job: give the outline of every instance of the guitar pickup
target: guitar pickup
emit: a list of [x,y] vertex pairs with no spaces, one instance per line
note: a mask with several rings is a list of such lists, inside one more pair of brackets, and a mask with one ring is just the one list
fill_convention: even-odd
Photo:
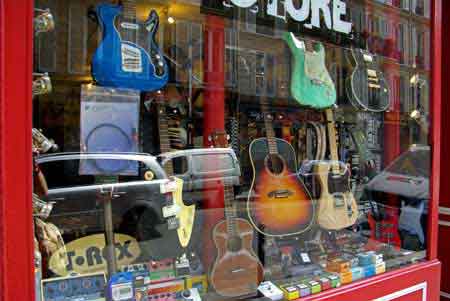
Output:
[[368,69],[367,71],[368,77],[378,78],[378,76],[377,71],[372,69]]
[[374,84],[370,83],[368,84],[369,88],[379,89],[382,87],[378,84]]
[[172,205],[166,206],[162,208],[163,217],[166,218],[173,216],[176,216],[181,211],[181,207],[178,205],[174,204]]
[[286,189],[282,190],[275,190],[268,193],[268,196],[271,198],[287,198],[294,194],[289,190]]
[[334,207],[336,208],[340,208],[345,206],[345,198],[342,194],[338,193],[334,194],[333,195],[334,203]]
[[324,81],[323,81],[319,79],[311,79],[312,84],[315,85],[320,86],[324,85]]

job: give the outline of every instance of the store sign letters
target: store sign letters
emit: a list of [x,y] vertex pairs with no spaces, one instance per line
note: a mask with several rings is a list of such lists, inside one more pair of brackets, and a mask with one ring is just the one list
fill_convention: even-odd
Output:
[[[284,0],[284,8],[279,6],[283,5],[283,2],[278,0],[268,0],[268,2],[266,10],[267,14],[286,21],[287,15],[297,22],[304,22],[310,18],[310,23],[304,25],[309,28],[321,28],[321,16],[322,14],[325,25],[328,29],[347,34],[351,33],[352,23],[342,20],[346,13],[346,3],[342,0],[302,0],[300,5],[298,6],[294,4],[294,0]],[[258,0],[230,0],[233,5],[244,8],[251,8],[258,4]],[[284,13],[280,14],[280,8]],[[258,11],[263,8],[257,7]]]

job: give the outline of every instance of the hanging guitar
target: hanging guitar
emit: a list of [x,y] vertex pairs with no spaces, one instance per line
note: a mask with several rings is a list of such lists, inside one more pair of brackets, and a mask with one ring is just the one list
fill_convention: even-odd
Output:
[[[183,201],[182,196],[183,184],[183,180],[179,178],[173,177],[174,173],[173,163],[170,159],[165,165],[164,168],[168,176],[171,176],[176,182],[178,187],[177,191],[174,195],[174,205],[180,208],[175,215],[179,222],[179,226],[177,232],[181,247],[187,247],[189,243],[192,233],[195,215],[195,204],[186,206]],[[171,151],[171,146],[169,136],[171,132],[169,128],[166,113],[166,106],[160,102],[156,103],[157,109],[159,125],[160,149],[160,153],[166,153]]]
[[376,61],[376,57],[370,53],[362,49],[352,48],[351,55],[347,56],[353,68],[351,75],[346,81],[347,94],[354,107],[361,110],[375,112],[382,112],[387,110],[390,105],[388,84]]
[[301,41],[296,38],[293,33],[285,32],[282,37],[288,45],[293,56],[293,63],[290,88],[292,96],[299,104],[316,108],[325,108],[334,104],[337,98],[335,86],[325,64],[325,49],[322,43],[314,43],[310,41]]
[[321,161],[314,167],[314,171],[317,177],[321,190],[320,197],[318,201],[318,216],[317,220],[319,225],[323,228],[329,230],[339,230],[353,225],[356,221],[358,217],[358,206],[350,188],[349,181],[350,173],[349,168],[343,167],[339,160],[336,139],[336,133],[332,109],[325,109],[326,115],[330,157],[330,161]]
[[[186,248],[191,249],[197,241],[192,237],[195,221],[195,213],[196,209],[195,204],[189,205],[185,205],[182,197],[183,187],[183,180],[174,176],[174,171],[173,162],[169,159],[163,166],[166,173],[176,184],[176,188],[171,198],[166,198],[162,208],[162,215],[147,209],[139,216],[138,229],[139,237],[144,250],[150,255],[153,260],[159,260],[170,257],[177,257],[186,252]],[[171,152],[171,138],[173,134],[168,125],[165,99],[165,95],[160,93],[156,93],[155,99],[152,100],[154,111],[158,121],[158,129],[160,149],[161,153]]]
[[[256,293],[258,285],[263,279],[263,267],[253,249],[252,244],[254,235],[254,231],[251,224],[246,220],[238,217],[234,203],[234,191],[232,183],[224,183],[224,200],[225,220],[219,222],[213,229],[213,240],[217,249],[217,256],[212,268],[210,278],[211,283],[217,293],[222,296],[231,297],[243,296]],[[227,134],[223,132],[215,132],[211,137],[214,147],[228,147]]]
[[156,11],[152,10],[148,18],[144,23],[137,21],[136,14],[136,5],[134,0],[122,0],[122,6],[118,6],[109,4],[101,4],[96,7],[96,12],[103,30],[103,38],[101,43],[97,49],[92,60],[92,74],[95,80],[99,85],[113,87],[134,89],[142,91],[153,91],[165,86],[168,80],[168,67],[161,51],[156,43],[155,38],[158,28],[159,22],[159,18]]
[[284,140],[276,138],[272,123],[273,116],[268,113],[268,104],[264,95],[261,99],[261,108],[264,118],[266,133],[266,138],[259,138],[252,141],[249,147],[250,159],[253,170],[253,179],[247,202],[247,210],[250,221],[258,232],[268,236],[286,236],[299,234],[309,229],[313,222],[315,214],[315,206],[304,184],[297,174],[296,154],[292,146]]

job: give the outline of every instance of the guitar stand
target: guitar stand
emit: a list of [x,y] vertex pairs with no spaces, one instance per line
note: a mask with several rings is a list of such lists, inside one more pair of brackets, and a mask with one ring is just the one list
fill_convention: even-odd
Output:
[[105,238],[106,260],[107,264],[108,278],[117,272],[117,262],[115,254],[115,242],[113,229],[112,212],[112,203],[114,188],[114,186],[112,186],[110,191],[105,191],[101,190],[101,195],[103,196],[104,212],[104,234]]

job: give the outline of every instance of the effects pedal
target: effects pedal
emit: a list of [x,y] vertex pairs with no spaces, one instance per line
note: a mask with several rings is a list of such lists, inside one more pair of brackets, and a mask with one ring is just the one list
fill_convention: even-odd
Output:
[[202,300],[199,293],[197,288],[192,288],[183,291],[180,293],[180,297],[179,300],[185,300],[200,301]]
[[283,299],[283,292],[273,283],[269,281],[265,281],[267,282],[263,282],[259,285],[258,290],[261,294],[268,298],[275,301]]

